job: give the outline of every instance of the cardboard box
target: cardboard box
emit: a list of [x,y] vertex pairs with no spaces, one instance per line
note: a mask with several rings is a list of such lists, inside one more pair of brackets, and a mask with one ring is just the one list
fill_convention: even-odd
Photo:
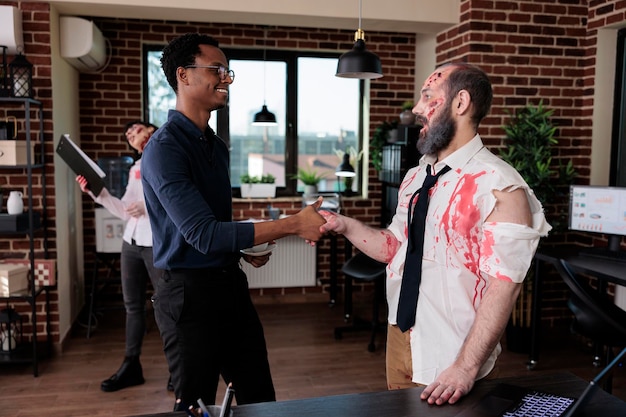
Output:
[[[35,259],[35,273],[34,275],[36,287],[47,286],[52,286],[56,285],[56,261],[53,259]],[[2,260],[0,264],[1,269],[3,264],[18,264],[30,268],[30,260],[26,259],[8,258]]]
[[28,279],[29,267],[24,265],[12,264],[0,264],[0,294],[7,296],[11,293],[15,293],[15,292],[28,289]]
[[[0,165],[5,166],[27,165],[26,150],[26,140],[0,140]],[[31,159],[30,163],[34,165],[35,157],[35,141],[30,141],[31,149]]]

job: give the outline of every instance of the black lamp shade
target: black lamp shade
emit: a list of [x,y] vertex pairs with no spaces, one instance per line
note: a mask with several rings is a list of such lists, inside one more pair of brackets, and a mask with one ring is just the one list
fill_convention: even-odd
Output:
[[336,76],[346,78],[369,79],[375,79],[383,76],[381,63],[379,57],[375,54],[366,49],[365,42],[363,39],[356,39],[353,49],[341,55],[338,62],[337,71]]
[[32,65],[22,54],[18,54],[9,65],[10,77],[10,82],[12,89],[12,97],[33,97],[32,82]]
[[336,176],[341,177],[355,177],[356,175],[354,167],[353,168],[349,161],[350,156],[348,153],[344,153],[343,158],[343,162],[337,167],[336,172]]
[[277,125],[276,116],[268,110],[267,106],[264,104],[261,111],[255,114],[252,125],[257,126],[273,126]]

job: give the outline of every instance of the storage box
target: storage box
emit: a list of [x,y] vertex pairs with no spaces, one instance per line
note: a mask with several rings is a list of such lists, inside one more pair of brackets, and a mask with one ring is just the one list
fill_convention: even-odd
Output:
[[[53,259],[35,259],[35,273],[34,275],[36,287],[48,286],[52,286],[56,285],[56,261]],[[2,260],[0,264],[1,269],[3,264],[18,264],[30,268],[30,259],[25,259],[7,258]]]
[[[5,166],[27,165],[26,150],[26,146],[27,142],[24,140],[0,140],[0,165]],[[31,159],[30,163],[34,165],[35,157],[35,142],[31,141],[30,143],[31,147],[31,153],[30,155]]]
[[7,296],[11,293],[28,289],[28,277],[29,267],[24,265],[12,264],[0,264],[0,294]]
[[[28,229],[29,221],[28,212],[18,214],[14,214],[0,213],[0,232],[26,232]],[[39,228],[41,224],[40,219],[40,214],[37,212],[33,212],[33,228],[35,229]]]

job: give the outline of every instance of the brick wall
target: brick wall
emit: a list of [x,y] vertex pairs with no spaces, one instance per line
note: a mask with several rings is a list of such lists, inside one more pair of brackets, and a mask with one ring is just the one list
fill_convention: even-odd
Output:
[[[502,145],[503,132],[500,126],[506,122],[506,112],[543,98],[544,103],[555,109],[554,122],[559,125],[557,158],[573,159],[580,175],[578,182],[588,183],[591,145],[591,122],[595,73],[595,54],[598,28],[626,21],[626,3],[622,0],[588,2],[543,0],[511,1],[460,0],[460,23],[437,36],[437,62],[464,60],[480,65],[492,76],[495,94],[493,110],[480,129],[488,147],[495,149]],[[80,74],[81,137],[86,151],[95,158],[129,153],[129,149],[119,130],[128,120],[141,118],[141,47],[142,43],[165,44],[172,36],[190,31],[201,31],[215,36],[223,46],[259,47],[264,34],[261,26],[200,23],[184,23],[96,18],[96,23],[113,45],[111,64],[101,74]],[[371,116],[370,135],[379,123],[397,118],[402,101],[413,99],[413,87],[415,35],[367,31],[367,47],[381,56],[385,77],[371,82]],[[24,22],[25,55],[34,66],[34,85],[36,98],[44,102],[46,168],[49,224],[54,227],[55,214],[52,154],[50,40],[49,5],[44,2],[1,1],[21,8]],[[352,47],[353,31],[280,27],[268,31],[268,48],[276,48],[347,51]],[[345,212],[372,224],[378,223],[381,187],[370,167],[370,200],[346,199]],[[0,185],[6,190],[25,189],[25,171],[0,171]],[[0,238],[0,254],[4,257],[24,257],[28,249],[22,240]],[[85,249],[89,254],[95,246],[91,200],[85,198]],[[239,201],[235,206],[237,217],[261,216],[265,205]],[[548,289],[555,306],[563,302],[563,292],[556,283],[550,283]],[[324,282],[328,275],[328,256],[321,255],[321,277]],[[55,229],[50,227],[50,255],[55,258],[56,238]],[[548,320],[557,319],[562,311],[548,303]],[[56,341],[56,294],[52,293],[53,329]],[[293,200],[286,209],[296,212],[299,202]],[[0,110],[0,118],[13,113],[3,106]],[[38,255],[42,254],[42,242],[39,236],[36,245]],[[593,243],[590,237],[576,237],[586,243]],[[85,268],[89,271],[92,260],[87,256]],[[39,209],[41,205],[40,197],[34,195]]]

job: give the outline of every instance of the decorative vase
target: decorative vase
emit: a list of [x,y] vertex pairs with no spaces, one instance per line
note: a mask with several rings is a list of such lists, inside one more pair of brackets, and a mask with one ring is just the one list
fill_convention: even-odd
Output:
[[415,124],[415,114],[413,114],[411,110],[403,110],[399,115],[400,120],[400,124],[405,125],[411,125]]
[[11,191],[9,197],[7,201],[7,212],[12,215],[17,214],[21,214],[23,211],[23,202],[22,198],[23,196],[22,192],[18,191]]
[[304,188],[304,194],[307,195],[314,195],[318,193],[317,185],[305,185]]

